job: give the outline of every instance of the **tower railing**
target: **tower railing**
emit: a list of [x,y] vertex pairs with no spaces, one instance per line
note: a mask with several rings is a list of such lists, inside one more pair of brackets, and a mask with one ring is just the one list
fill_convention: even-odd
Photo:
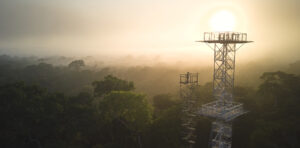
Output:
[[230,41],[243,42],[247,41],[247,35],[246,33],[232,32],[205,32],[204,35],[203,41],[208,42],[213,41],[217,42],[216,41],[220,42],[221,41]]

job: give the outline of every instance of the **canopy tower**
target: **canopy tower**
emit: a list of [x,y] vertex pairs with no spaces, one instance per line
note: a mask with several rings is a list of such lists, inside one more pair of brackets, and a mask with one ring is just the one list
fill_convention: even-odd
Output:
[[186,74],[180,74],[180,96],[183,100],[182,112],[183,112],[182,120],[183,134],[182,140],[184,140],[188,146],[190,148],[192,148],[195,143],[195,139],[196,137],[195,133],[196,115],[197,106],[196,105],[196,99],[194,95],[193,91],[198,85],[198,73],[191,73],[187,72]]
[[234,94],[233,96],[234,86],[234,80],[236,52],[240,47],[247,43],[253,42],[247,40],[247,33],[231,32],[205,32],[204,35],[203,40],[197,42],[202,42],[207,44],[214,52],[214,62],[213,85],[213,94],[215,101],[205,104],[201,106],[200,110],[197,111],[197,114],[200,115],[214,118],[215,120],[212,124],[211,132],[210,137],[210,141],[209,145],[213,148],[231,148],[232,136],[232,121],[239,116],[247,112],[243,108],[243,103],[233,102]]

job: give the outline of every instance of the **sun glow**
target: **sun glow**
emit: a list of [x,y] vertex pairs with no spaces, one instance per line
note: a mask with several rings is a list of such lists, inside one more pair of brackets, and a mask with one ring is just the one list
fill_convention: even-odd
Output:
[[210,20],[210,26],[213,31],[233,31],[233,30],[235,27],[235,22],[236,24],[235,17],[231,12],[224,10],[221,11],[219,11],[212,16]]

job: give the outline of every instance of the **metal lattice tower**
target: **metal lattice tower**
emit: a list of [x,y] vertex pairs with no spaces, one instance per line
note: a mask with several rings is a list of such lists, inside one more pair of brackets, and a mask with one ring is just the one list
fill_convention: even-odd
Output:
[[203,42],[207,44],[214,52],[214,63],[213,86],[213,94],[215,101],[202,105],[197,114],[217,119],[212,123],[212,127],[210,137],[210,147],[215,148],[231,148],[232,136],[232,120],[237,117],[245,113],[242,103],[234,102],[233,99],[234,80],[235,66],[235,58],[236,52],[240,47],[246,43],[253,42],[247,40],[247,33],[229,32],[204,32],[204,40],[198,42]]
[[196,112],[197,107],[196,104],[196,98],[193,93],[193,91],[198,85],[198,73],[191,73],[187,72],[186,74],[180,74],[180,96],[183,100],[182,112],[183,112],[182,122],[182,126],[184,130],[182,134],[183,135],[182,140],[184,140],[190,148],[192,148],[195,143],[196,134],[195,136]]

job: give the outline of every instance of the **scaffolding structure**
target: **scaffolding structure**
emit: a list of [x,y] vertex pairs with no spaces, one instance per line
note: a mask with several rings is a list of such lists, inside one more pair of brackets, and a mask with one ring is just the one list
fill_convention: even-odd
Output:
[[243,108],[243,104],[233,101],[234,78],[235,68],[235,60],[236,52],[240,47],[246,43],[253,42],[247,40],[247,33],[231,32],[205,32],[203,40],[198,42],[203,42],[207,44],[214,52],[214,63],[213,86],[213,94],[215,101],[202,105],[200,109],[197,111],[197,115],[207,116],[216,119],[212,124],[210,136],[210,140],[209,145],[213,148],[231,148],[232,136],[232,120],[246,112]]
[[184,140],[187,144],[189,148],[192,148],[195,143],[196,136],[195,133],[195,128],[196,120],[195,120],[197,116],[196,113],[197,108],[196,103],[196,98],[193,93],[193,91],[198,85],[198,73],[191,73],[187,72],[186,74],[180,74],[180,96],[183,100],[182,113],[183,111],[182,123],[183,131],[182,135],[182,140]]

